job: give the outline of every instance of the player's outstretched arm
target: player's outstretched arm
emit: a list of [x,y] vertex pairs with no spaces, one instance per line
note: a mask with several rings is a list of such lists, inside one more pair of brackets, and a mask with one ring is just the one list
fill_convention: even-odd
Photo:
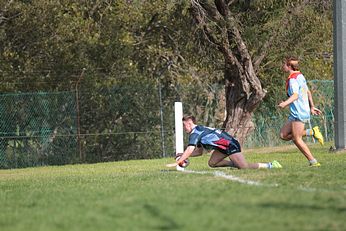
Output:
[[181,164],[182,162],[183,164],[185,160],[189,158],[194,151],[195,150],[195,146],[188,146],[185,150],[183,154],[179,160],[177,162],[165,165],[168,167],[176,167],[176,166]]

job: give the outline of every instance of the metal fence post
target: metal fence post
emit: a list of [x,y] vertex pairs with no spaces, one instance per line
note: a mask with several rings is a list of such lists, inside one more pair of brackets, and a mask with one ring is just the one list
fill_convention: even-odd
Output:
[[78,80],[76,84],[75,90],[76,92],[76,102],[77,120],[77,138],[79,153],[80,162],[83,162],[84,159],[83,156],[81,143],[80,120],[79,100],[79,86],[80,82],[82,79],[84,75],[84,73],[86,69],[84,68],[83,68]]
[[334,22],[334,31],[333,29],[334,37],[334,72],[335,106],[334,112],[335,114],[335,146],[336,150],[346,150],[346,99],[345,95],[346,83],[346,0],[333,0]]
[[165,140],[164,132],[163,115],[163,108],[162,95],[161,82],[160,77],[159,75],[158,86],[160,107],[160,113],[161,129],[161,139],[162,153],[163,157],[166,157],[166,153]]

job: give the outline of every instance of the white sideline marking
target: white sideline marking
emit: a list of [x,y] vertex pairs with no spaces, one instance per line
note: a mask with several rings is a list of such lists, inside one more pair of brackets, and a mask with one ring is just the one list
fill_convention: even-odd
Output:
[[256,185],[258,186],[263,185],[263,184],[257,181],[247,180],[231,175],[228,175],[223,172],[219,171],[215,171],[213,176],[220,177],[233,181],[245,184],[252,185]]
[[[205,175],[210,175],[210,174],[216,177],[221,177],[225,179],[243,184],[250,185],[258,186],[273,187],[277,187],[280,185],[278,184],[266,184],[259,181],[249,180],[243,179],[239,177],[231,175],[229,175],[221,171],[198,171],[182,169],[183,170],[177,170],[184,173],[202,174]],[[329,190],[321,188],[314,188],[299,186],[297,186],[296,190],[312,193],[315,192],[333,192],[333,190]]]
[[264,184],[258,181],[249,180],[243,179],[239,177],[231,175],[229,175],[223,172],[219,171],[210,172],[206,171],[200,171],[186,170],[181,171],[186,173],[203,174],[211,174],[216,177],[221,177],[225,179],[240,183],[249,185],[262,186],[269,186],[276,187],[279,185],[277,184]]
[[300,186],[296,188],[298,189],[298,190],[306,192],[329,192],[327,193],[331,192],[335,192],[335,190],[330,190],[323,188],[312,188]]

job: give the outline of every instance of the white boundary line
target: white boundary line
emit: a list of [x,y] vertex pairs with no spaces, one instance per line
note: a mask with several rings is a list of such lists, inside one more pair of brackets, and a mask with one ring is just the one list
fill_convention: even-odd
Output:
[[[184,169],[182,170],[178,170],[179,172],[186,173],[198,174],[207,175],[212,175],[215,177],[219,177],[235,182],[243,184],[256,186],[271,187],[277,187],[280,185],[278,184],[266,184],[259,181],[249,180],[243,179],[239,177],[233,175],[229,175],[221,171],[200,171],[188,170]],[[325,189],[314,188],[299,186],[296,189],[300,191],[309,192],[334,192],[329,190]]]
[[214,172],[207,171],[203,171],[185,170],[180,171],[184,173],[202,174],[204,175],[211,174],[216,177],[220,177],[231,181],[236,182],[243,184],[249,185],[260,186],[265,186],[276,187],[279,185],[277,184],[265,184],[258,181],[249,180],[243,179],[239,177],[231,175],[229,175],[221,171],[212,171]]

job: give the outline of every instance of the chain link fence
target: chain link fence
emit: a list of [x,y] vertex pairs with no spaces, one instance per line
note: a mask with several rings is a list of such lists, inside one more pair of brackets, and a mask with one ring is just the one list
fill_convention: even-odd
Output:
[[[333,81],[321,80],[310,80],[308,83],[313,96],[314,102],[316,107],[322,110],[323,114],[319,116],[311,116],[310,123],[305,125],[306,128],[311,128],[315,126],[319,126],[320,130],[324,136],[325,142],[334,140],[334,118],[333,114],[334,104],[334,88]],[[255,131],[250,135],[246,142],[246,147],[258,147],[275,146],[283,144],[287,144],[287,142],[280,139],[279,136],[280,129],[287,120],[289,114],[289,110],[281,110],[269,110],[259,113],[255,113],[254,120],[256,127]],[[309,142],[317,142],[312,138],[306,140]]]
[[34,93],[6,94],[0,95],[0,114],[1,118],[0,125],[0,168],[10,168],[73,163],[79,160],[76,154],[76,124],[75,97],[73,93],[69,92],[60,92],[58,93]]
[[[81,163],[90,163],[122,160],[159,158],[165,156],[174,156],[174,101],[183,101],[184,112],[196,115],[200,123],[213,127],[221,127],[223,122],[224,110],[225,105],[223,93],[223,86],[217,84],[209,86],[194,84],[172,88],[168,85],[154,81],[147,85],[141,85],[137,83],[122,85],[112,88],[89,89],[82,85],[78,91],[65,92],[4,94],[0,95],[0,115],[2,119],[0,123],[0,168],[16,168],[46,165],[57,165]],[[255,130],[247,139],[245,147],[274,146],[283,144],[278,135],[281,127],[288,117],[288,111],[271,110],[263,109],[254,113]],[[312,117],[311,126],[318,125],[325,136],[326,142],[334,139],[333,94],[333,81],[309,81],[310,87],[313,93],[315,103],[324,113],[322,117]]]

